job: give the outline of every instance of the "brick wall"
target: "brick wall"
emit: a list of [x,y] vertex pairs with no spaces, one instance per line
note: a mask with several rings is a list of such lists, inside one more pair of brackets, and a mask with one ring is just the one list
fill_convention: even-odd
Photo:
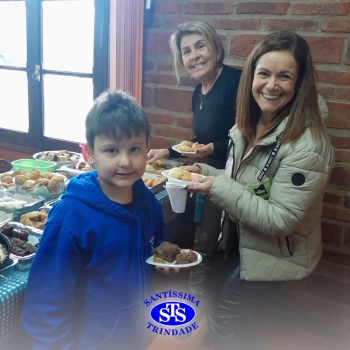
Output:
[[245,60],[255,43],[265,34],[279,29],[290,29],[305,37],[310,46],[319,76],[319,90],[326,100],[329,108],[328,129],[336,155],[336,163],[324,199],[323,224],[324,259],[331,260],[350,265],[350,1],[324,0],[289,0],[285,1],[277,0],[258,1],[230,0],[215,1],[153,0],[151,9],[145,12],[143,105],[148,113],[152,126],[152,148],[167,147],[183,139],[188,139],[192,137],[191,95],[196,82],[183,75],[181,83],[177,86],[172,65],[172,59],[168,43],[169,36],[178,23],[194,19],[204,20],[211,24],[222,37],[226,50],[226,64],[238,67],[243,67]]

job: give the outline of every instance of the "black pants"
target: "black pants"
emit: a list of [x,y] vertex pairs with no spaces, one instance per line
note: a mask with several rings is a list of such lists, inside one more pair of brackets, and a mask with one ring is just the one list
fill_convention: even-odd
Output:
[[209,310],[208,321],[208,334],[206,338],[214,342],[216,350],[236,349],[251,350],[260,350],[259,345],[254,336],[254,332],[253,328],[250,324],[250,317],[258,307],[264,303],[274,295],[280,288],[284,282],[264,282],[250,282],[240,279],[239,256],[235,256],[233,263],[234,270],[226,281],[219,294],[218,299],[211,302],[215,305]]
[[203,204],[202,220],[200,224],[200,229],[198,239],[194,246],[194,250],[198,251],[202,256],[202,262],[191,269],[190,275],[189,288],[192,293],[197,296],[201,296],[206,288],[207,277],[213,266],[213,262],[218,246],[218,240],[221,230],[221,224],[222,210],[207,198],[205,198]]

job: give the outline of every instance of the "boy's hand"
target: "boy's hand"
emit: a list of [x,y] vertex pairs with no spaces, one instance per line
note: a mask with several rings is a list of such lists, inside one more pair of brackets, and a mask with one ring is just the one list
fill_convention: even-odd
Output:
[[172,274],[177,274],[181,271],[184,271],[189,269],[189,267],[183,268],[167,268],[156,266],[155,265],[155,269],[160,272],[167,275]]

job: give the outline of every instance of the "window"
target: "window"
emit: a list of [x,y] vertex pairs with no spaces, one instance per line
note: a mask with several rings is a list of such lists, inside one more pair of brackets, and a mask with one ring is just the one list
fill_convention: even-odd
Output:
[[108,54],[109,0],[17,0],[15,1],[0,1],[0,95],[0,144],[16,144],[35,149],[75,149],[80,142],[85,141],[84,130],[84,120],[94,98],[108,87]]

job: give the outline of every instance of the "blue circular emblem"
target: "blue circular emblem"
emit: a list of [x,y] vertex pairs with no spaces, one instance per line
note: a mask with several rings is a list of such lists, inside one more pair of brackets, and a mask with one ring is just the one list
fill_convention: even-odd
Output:
[[157,305],[152,308],[150,313],[151,317],[154,321],[163,325],[170,326],[177,326],[185,324],[191,321],[195,318],[196,313],[193,307],[184,303],[180,302],[164,302]]

